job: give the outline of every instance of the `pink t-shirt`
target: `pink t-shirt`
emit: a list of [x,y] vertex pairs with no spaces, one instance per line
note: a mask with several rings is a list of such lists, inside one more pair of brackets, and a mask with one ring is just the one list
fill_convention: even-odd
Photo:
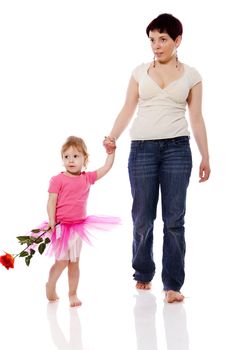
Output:
[[63,172],[51,178],[48,193],[57,193],[58,195],[57,199],[56,214],[56,222],[67,223],[75,223],[86,218],[86,209],[90,186],[95,183],[97,175],[96,171],[91,172],[83,172],[78,176],[69,176],[64,174]]

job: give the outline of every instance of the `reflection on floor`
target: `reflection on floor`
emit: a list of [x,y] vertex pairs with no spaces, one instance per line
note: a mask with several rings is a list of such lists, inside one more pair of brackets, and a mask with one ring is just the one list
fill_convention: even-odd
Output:
[[82,333],[81,324],[77,310],[70,308],[69,313],[69,336],[67,340],[58,321],[57,312],[59,302],[55,303],[48,303],[47,308],[47,317],[49,324],[52,339],[54,344],[57,349],[65,350],[72,349],[80,349],[80,350],[84,349],[82,342]]
[[[215,284],[215,274],[209,272],[207,280],[205,277],[208,264],[200,266],[188,267],[189,271],[187,280],[183,291],[186,297],[184,303],[165,304],[160,277],[158,272],[153,281],[152,291],[137,291],[132,276],[129,253],[131,241],[122,245],[123,240],[113,236],[105,237],[103,241],[95,243],[95,248],[87,248],[83,253],[81,264],[81,274],[79,296],[84,304],[79,308],[70,309],[68,301],[67,278],[66,274],[62,275],[57,287],[60,300],[55,303],[48,303],[45,297],[45,284],[49,268],[47,258],[36,258],[28,269],[23,263],[18,261],[14,270],[8,271],[1,266],[0,273],[1,282],[0,295],[0,349],[6,349],[11,350],[29,348],[36,350],[46,349],[53,350],[182,350],[233,349],[232,327],[231,322],[233,308],[230,295],[218,293],[220,288],[210,290],[210,286]],[[218,282],[223,285],[226,276],[222,273],[218,278]],[[111,243],[113,248],[109,249]]]

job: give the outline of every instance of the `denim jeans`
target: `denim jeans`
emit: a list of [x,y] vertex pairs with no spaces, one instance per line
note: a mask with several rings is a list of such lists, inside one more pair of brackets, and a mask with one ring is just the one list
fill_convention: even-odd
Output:
[[163,227],[163,247],[162,270],[162,278],[164,290],[172,290],[179,291],[184,283],[185,274],[184,267],[186,246],[185,241],[184,219],[186,207],[186,195],[192,168],[192,157],[189,142],[189,136],[176,137],[178,138],[158,140],[132,141],[128,164],[129,177],[131,186],[131,191],[133,199],[132,209],[133,229],[133,253],[132,266],[135,271],[134,275],[134,279],[138,281],[145,282],[151,281],[155,273],[155,265],[153,257],[153,232],[160,190],[161,196]]

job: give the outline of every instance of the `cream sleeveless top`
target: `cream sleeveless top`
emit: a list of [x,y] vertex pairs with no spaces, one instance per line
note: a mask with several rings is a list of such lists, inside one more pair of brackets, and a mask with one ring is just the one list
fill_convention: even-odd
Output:
[[139,95],[138,108],[136,117],[133,121],[130,130],[130,136],[132,140],[143,140],[164,139],[190,135],[188,128],[188,124],[185,115],[186,110],[187,98],[192,87],[202,80],[201,76],[196,69],[185,64],[183,64],[184,70],[182,76],[164,88],[161,88],[148,74],[150,63],[143,63],[135,68],[132,73],[134,78],[138,83]]

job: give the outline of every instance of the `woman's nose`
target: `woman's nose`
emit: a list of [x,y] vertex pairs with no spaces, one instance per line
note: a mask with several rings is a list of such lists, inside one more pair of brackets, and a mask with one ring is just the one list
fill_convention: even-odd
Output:
[[159,41],[155,41],[153,44],[153,48],[155,49],[159,49],[160,48],[160,44]]

